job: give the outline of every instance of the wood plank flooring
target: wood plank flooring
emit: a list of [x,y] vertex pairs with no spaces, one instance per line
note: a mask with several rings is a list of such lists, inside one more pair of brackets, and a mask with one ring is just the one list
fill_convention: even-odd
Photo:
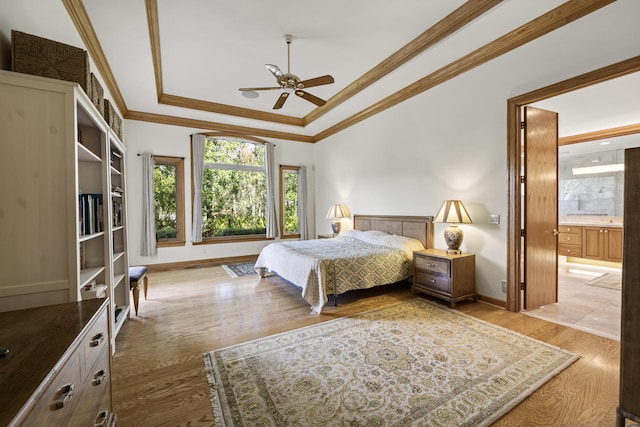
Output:
[[[208,351],[324,321],[416,298],[431,298],[424,295],[412,295],[408,285],[395,285],[349,293],[340,297],[338,307],[328,306],[321,315],[311,314],[309,306],[299,297],[299,290],[275,276],[260,280],[257,275],[230,279],[221,267],[202,268],[149,273],[148,300],[140,299],[139,316],[133,316],[126,322],[117,338],[112,373],[114,410],[121,426],[212,426],[213,418],[202,354]],[[618,401],[619,342],[518,313],[514,313],[480,302],[460,302],[457,306],[460,311],[577,353],[581,359],[547,383],[498,421],[493,426],[615,426],[615,412]]]

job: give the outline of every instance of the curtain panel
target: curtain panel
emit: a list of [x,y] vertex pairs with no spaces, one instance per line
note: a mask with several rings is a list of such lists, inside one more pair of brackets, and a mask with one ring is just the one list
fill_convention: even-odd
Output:
[[202,242],[202,191],[204,167],[205,137],[203,134],[194,134],[191,136],[192,150],[193,178],[193,193],[194,191],[193,200],[192,227],[192,243]]
[[143,163],[142,172],[142,224],[141,256],[153,256],[157,255],[157,248],[155,230],[154,175],[154,159],[151,153],[145,152],[141,154]]
[[306,166],[302,165],[299,169],[298,174],[298,210],[299,226],[300,240],[308,240],[307,219],[307,170]]

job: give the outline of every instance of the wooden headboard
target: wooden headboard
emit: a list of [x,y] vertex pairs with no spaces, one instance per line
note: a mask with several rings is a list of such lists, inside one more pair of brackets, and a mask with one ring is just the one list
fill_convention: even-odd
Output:
[[413,238],[421,241],[425,248],[433,248],[433,217],[429,216],[410,216],[364,215],[358,215],[354,214],[354,229],[363,231],[374,230],[383,231],[389,233]]

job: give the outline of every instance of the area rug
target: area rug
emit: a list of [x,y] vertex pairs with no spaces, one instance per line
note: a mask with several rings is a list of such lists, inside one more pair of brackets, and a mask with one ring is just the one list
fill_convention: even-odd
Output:
[[495,421],[547,381],[577,360],[578,356],[561,349],[421,299],[415,299],[401,304],[323,323],[205,353],[204,362],[209,383],[216,426],[451,426],[486,426]]
[[236,264],[222,265],[223,268],[227,273],[230,277],[234,278],[244,276],[253,275],[257,274],[254,268],[255,264],[253,261],[249,263],[242,263]]
[[604,288],[621,290],[622,284],[622,279],[620,273],[604,273],[603,275],[589,281],[585,284],[592,286],[602,287]]

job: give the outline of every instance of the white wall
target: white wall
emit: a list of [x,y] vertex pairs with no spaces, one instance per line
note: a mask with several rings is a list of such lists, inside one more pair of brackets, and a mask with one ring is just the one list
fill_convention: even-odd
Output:
[[[191,245],[191,180],[190,135],[202,130],[126,120],[124,139],[127,147],[126,176],[126,193],[128,229],[129,265],[169,263],[194,260],[212,259],[248,255],[257,255],[269,241],[198,245]],[[185,157],[185,208],[187,243],[184,247],[159,248],[157,256],[147,257],[140,256],[142,200],[137,196],[141,194],[142,160],[137,154],[148,151],[156,155]],[[309,232],[310,237],[315,234],[313,213],[314,209],[314,183],[313,146],[310,144],[281,141],[270,141],[276,145],[275,154],[275,165],[307,165],[308,175],[309,208],[311,212]],[[279,179],[276,171],[275,180]],[[278,191],[275,197],[279,200]]]
[[[331,203],[338,201],[348,204],[352,213],[374,214],[434,215],[444,199],[462,199],[475,224],[459,226],[466,232],[461,250],[476,254],[479,293],[499,299],[507,298],[501,289],[501,280],[506,279],[507,237],[507,182],[506,103],[507,99],[640,54],[640,26],[636,25],[640,13],[640,2],[618,2],[409,100],[316,144],[315,148],[316,176],[316,201],[319,233],[329,232],[330,224],[323,214]],[[447,248],[442,235],[446,224],[435,224],[435,247]],[[488,225],[488,214],[500,214],[500,225]]]

